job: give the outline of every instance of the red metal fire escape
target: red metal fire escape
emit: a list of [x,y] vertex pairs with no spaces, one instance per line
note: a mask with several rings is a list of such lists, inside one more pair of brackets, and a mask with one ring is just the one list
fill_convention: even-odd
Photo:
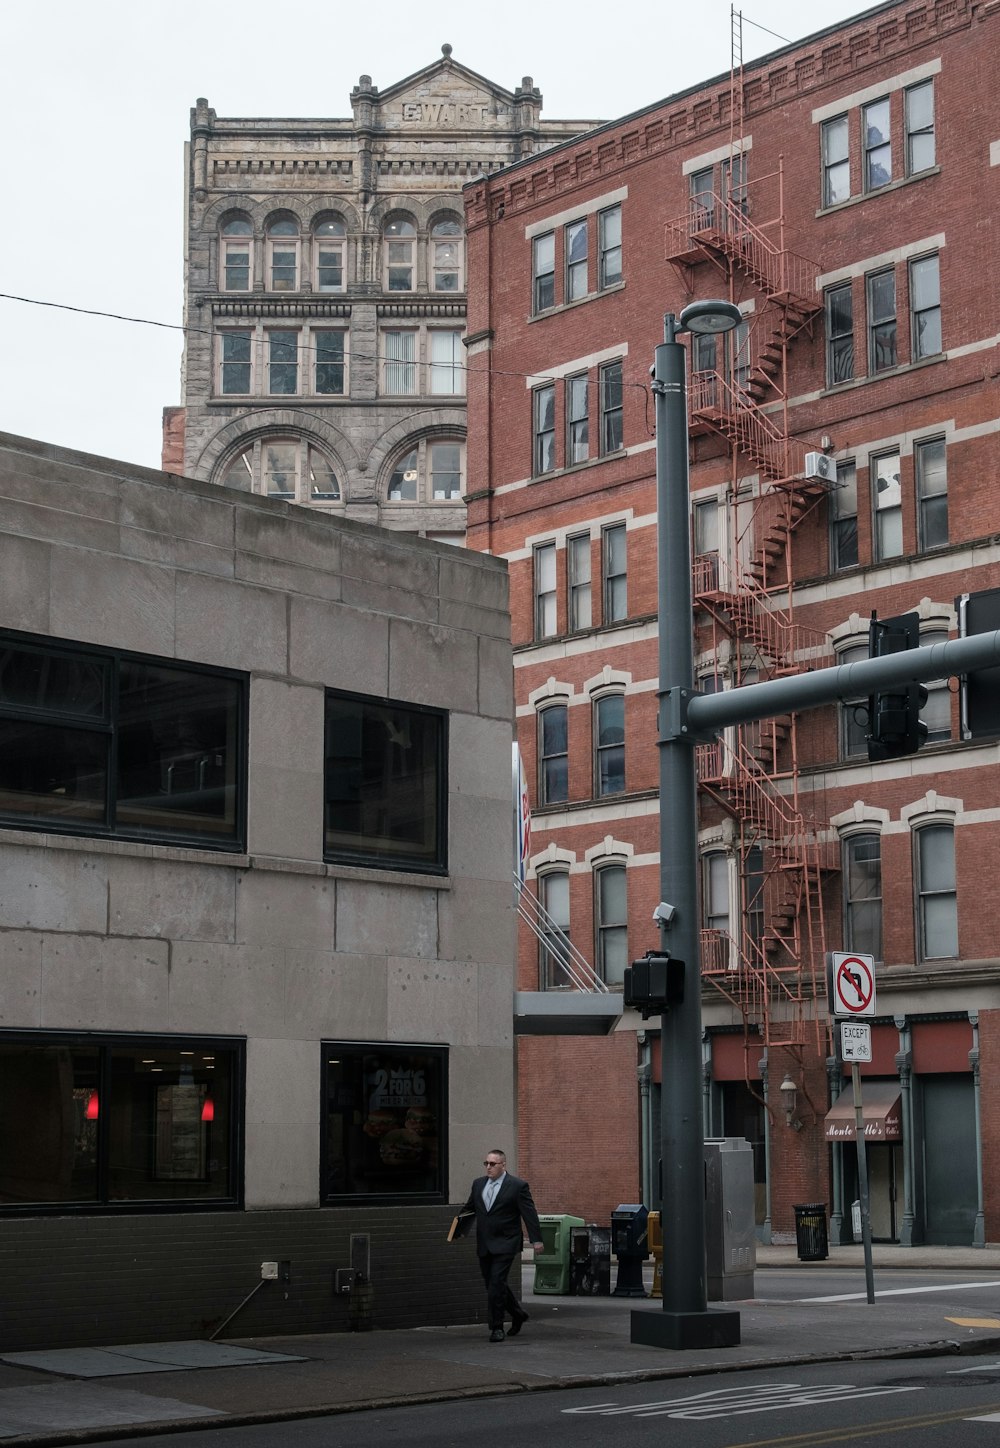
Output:
[[[730,561],[709,555],[694,559],[693,591],[696,614],[709,622],[698,647],[729,641],[733,685],[772,678],[831,662],[828,636],[797,626],[792,614],[792,550],[795,533],[828,492],[828,484],[806,474],[806,446],[788,433],[788,352],[811,328],[821,308],[815,293],[816,267],[785,247],[781,172],[761,179],[761,193],[776,197],[777,218],[761,226],[751,219],[751,196],[742,167],[738,187],[725,197],[702,190],[692,196],[686,214],[665,226],[666,257],[682,272],[693,291],[695,269],[708,262],[723,272],[733,300],[753,299],[752,324],[737,360],[691,374],[688,421],[693,435],[712,433],[728,441],[732,461]],[[703,931],[703,974],[741,1013],[746,1031],[757,1033],[763,1045],[779,1045],[798,1053],[809,1041],[825,1051],[826,1011],[815,1008],[825,992],[824,880],[839,864],[821,823],[805,817],[800,804],[796,717],[791,716],[728,729],[716,744],[699,747],[699,792],[713,800],[737,823],[741,895],[739,932]],[[737,484],[754,472],[758,481],[750,504]]]

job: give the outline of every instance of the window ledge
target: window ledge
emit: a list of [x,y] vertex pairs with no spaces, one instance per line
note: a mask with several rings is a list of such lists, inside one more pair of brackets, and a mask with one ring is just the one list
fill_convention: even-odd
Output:
[[295,874],[324,878],[358,880],[376,883],[444,890],[452,888],[450,874],[425,874],[404,869],[376,868],[235,851],[230,852],[81,835],[68,835],[3,827],[0,836],[4,845],[54,849],[86,854],[149,859],[279,874]]
[[940,365],[948,360],[948,352],[940,352],[928,357],[905,363],[870,374],[825,387],[819,394],[823,398],[841,395],[857,388],[876,383],[920,370],[930,366]]
[[885,194],[896,191],[906,186],[940,174],[941,168],[938,164],[933,167],[903,177],[884,186],[857,194],[831,206],[818,208],[815,213],[815,218],[822,218],[835,214],[853,206],[875,199]]
[[532,476],[528,481],[530,485],[541,482],[545,482],[593,468],[609,461],[620,459],[629,455],[629,450],[623,446],[613,451],[605,453],[559,468],[551,469],[544,473]]
[[530,314],[526,319],[529,324],[544,320],[580,307],[607,295],[619,292],[625,289],[626,284],[624,280],[600,290],[589,292],[586,296],[552,306],[539,312]]

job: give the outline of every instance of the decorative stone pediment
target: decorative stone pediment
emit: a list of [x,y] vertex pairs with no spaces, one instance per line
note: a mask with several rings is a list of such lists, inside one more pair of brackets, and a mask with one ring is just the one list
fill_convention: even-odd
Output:
[[537,113],[542,99],[528,78],[516,94],[501,87],[452,60],[449,46],[444,46],[442,59],[380,92],[365,75],[352,95],[356,118],[380,132],[430,132],[438,134],[454,132],[509,130],[515,121],[516,113],[527,105]]

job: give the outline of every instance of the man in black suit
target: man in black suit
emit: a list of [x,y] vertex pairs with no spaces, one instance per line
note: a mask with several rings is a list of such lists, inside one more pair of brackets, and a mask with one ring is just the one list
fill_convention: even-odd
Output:
[[488,1318],[491,1342],[503,1342],[505,1313],[513,1318],[508,1335],[515,1336],[529,1318],[508,1285],[508,1275],[515,1258],[522,1249],[522,1219],[527,1229],[532,1248],[536,1252],[543,1249],[539,1219],[527,1182],[506,1172],[506,1156],[502,1150],[495,1148],[488,1151],[484,1164],[486,1175],[475,1179],[462,1212],[475,1211],[477,1252],[487,1292]]

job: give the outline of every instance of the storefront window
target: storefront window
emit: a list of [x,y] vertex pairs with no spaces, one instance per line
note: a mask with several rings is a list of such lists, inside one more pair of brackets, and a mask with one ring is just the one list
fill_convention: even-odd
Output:
[[325,1202],[362,1198],[418,1198],[434,1202],[446,1200],[446,1051],[439,1049],[412,1046],[330,1043],[324,1046],[324,1148],[322,1197]]
[[134,1043],[55,1036],[13,1034],[0,1039],[0,1198],[0,1208],[20,1210],[53,1207],[109,1208],[119,1204],[132,1210],[140,1204],[236,1205],[239,1184],[234,1109],[243,1051],[240,1044],[198,1039],[149,1039]]

